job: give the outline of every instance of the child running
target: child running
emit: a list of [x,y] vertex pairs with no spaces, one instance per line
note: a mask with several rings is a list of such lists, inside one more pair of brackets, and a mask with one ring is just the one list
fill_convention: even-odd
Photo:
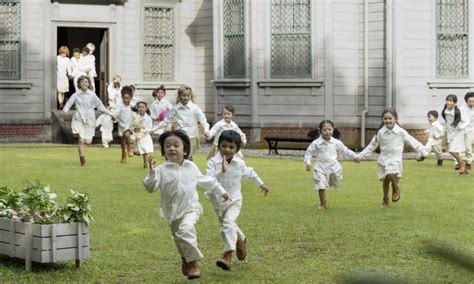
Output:
[[425,146],[426,150],[429,152],[433,151],[437,158],[437,165],[441,167],[443,163],[442,156],[442,142],[444,135],[444,129],[443,125],[439,122],[438,117],[438,112],[435,110],[430,110],[427,115],[430,124],[430,128],[428,131],[428,140]]
[[135,116],[133,123],[133,135],[136,154],[143,155],[144,164],[143,168],[147,168],[148,156],[149,154],[153,153],[153,142],[151,137],[150,132],[152,128],[152,119],[148,116],[147,111],[147,103],[142,101],[137,103],[137,112],[138,112]]
[[311,172],[311,162],[315,154],[316,156],[316,160],[313,171],[314,189],[319,191],[320,204],[319,209],[327,209],[328,207],[326,199],[326,190],[332,187],[338,187],[343,178],[343,171],[341,166],[337,159],[339,154],[355,160],[356,154],[345,146],[341,141],[333,137],[334,129],[335,131],[334,124],[331,120],[324,120],[320,122],[319,127],[320,137],[312,142],[307,149],[304,157],[304,161],[306,165],[306,170]]
[[109,143],[113,141],[113,122],[111,117],[105,114],[102,114],[97,118],[96,123],[96,127],[100,127],[102,144],[104,148],[109,148]]
[[182,259],[182,273],[190,279],[200,278],[200,271],[198,262],[203,256],[197,246],[197,240],[196,231],[194,226],[202,213],[202,209],[196,189],[198,185],[208,190],[208,194],[222,197],[224,201],[229,200],[229,196],[215,178],[202,175],[197,166],[191,161],[187,160],[191,148],[189,139],[184,131],[178,130],[163,133],[159,138],[159,143],[161,147],[161,152],[167,160],[157,168],[155,158],[149,157],[149,174],[143,179],[143,184],[147,191],[154,192],[160,189],[160,214],[169,224],[174,241],[178,251]]
[[91,144],[95,132],[96,124],[96,120],[94,108],[96,108],[100,111],[107,114],[115,119],[114,115],[108,110],[105,107],[95,93],[90,89],[91,87],[90,78],[83,76],[77,79],[80,87],[79,92],[74,93],[67,102],[63,109],[64,112],[68,112],[73,105],[76,104],[76,110],[72,119],[71,126],[73,133],[79,135],[78,148],[81,167],[86,163],[84,149],[84,144]]
[[197,105],[192,102],[193,93],[191,88],[183,84],[178,90],[177,104],[170,110],[167,117],[161,122],[153,128],[152,133],[158,133],[158,134],[171,125],[174,125],[175,129],[182,129],[188,136],[191,143],[191,148],[188,159],[192,161],[192,156],[199,146],[199,133],[198,124],[199,122],[204,129],[206,137],[209,130],[209,125],[205,116],[201,109]]
[[[219,138],[222,132],[226,130],[233,130],[237,132],[241,137],[242,147],[247,143],[245,134],[241,130],[236,123],[232,120],[235,112],[234,106],[229,105],[222,108],[222,119],[215,124],[213,126],[209,131],[208,136],[207,134],[207,139],[212,139],[214,136],[214,141],[207,158],[208,160],[212,158],[218,151],[218,144]],[[240,151],[238,153],[240,158],[244,158],[243,157]]]
[[366,158],[380,145],[380,153],[378,159],[377,175],[379,180],[383,181],[383,199],[381,207],[386,209],[389,205],[389,186],[392,185],[392,202],[397,202],[400,198],[400,191],[399,182],[402,176],[402,156],[405,141],[422,155],[417,161],[421,161],[429,154],[423,145],[414,138],[404,129],[398,125],[398,115],[395,109],[390,108],[383,111],[382,117],[383,121],[377,133],[373,138],[370,143],[362,152],[358,154],[357,159]]
[[223,255],[215,264],[225,270],[230,270],[232,262],[232,253],[236,251],[238,260],[244,260],[246,256],[246,237],[236,223],[238,217],[242,206],[241,181],[242,178],[248,179],[256,184],[266,196],[269,190],[253,169],[246,166],[245,162],[236,155],[239,150],[242,143],[240,134],[233,130],[226,130],[221,133],[218,143],[219,152],[207,162],[206,171],[206,175],[217,178],[217,180],[225,189],[231,200],[223,203],[219,195],[206,194],[213,205],[219,221],[221,236],[224,242],[224,251]]
[[465,113],[470,123],[466,127],[466,142],[465,140],[466,148],[466,170],[471,170],[472,158],[472,154],[474,142],[474,92],[469,92],[464,95],[465,104],[461,105],[461,110]]
[[121,143],[122,153],[121,163],[127,163],[128,157],[132,157],[134,154],[131,145],[130,135],[132,134],[131,128],[132,130],[133,115],[131,103],[132,97],[132,90],[128,87],[124,87],[121,92],[122,98],[122,102],[116,105],[114,113],[118,120],[118,135],[121,139]]
[[158,125],[161,120],[160,119],[160,115],[165,112],[168,112],[173,107],[171,103],[165,98],[166,94],[166,90],[164,86],[165,85],[160,85],[157,89],[153,91],[152,95],[154,99],[154,100],[150,107],[150,117],[152,118],[154,126]]
[[468,173],[466,167],[466,163],[461,157],[462,153],[466,152],[466,135],[467,137],[466,128],[469,123],[468,119],[463,111],[457,107],[457,95],[451,94],[446,97],[444,109],[442,111],[442,116],[446,123],[445,125],[448,142],[448,150],[451,155],[455,158],[456,162],[459,167],[459,174],[463,175]]

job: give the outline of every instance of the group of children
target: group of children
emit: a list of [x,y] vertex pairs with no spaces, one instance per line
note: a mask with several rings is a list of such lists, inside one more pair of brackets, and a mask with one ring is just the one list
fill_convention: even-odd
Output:
[[72,49],[73,54],[71,58],[68,57],[70,53],[68,46],[62,46],[58,49],[57,64],[57,92],[59,108],[62,109],[64,105],[65,95],[69,90],[69,78],[73,79],[75,90],[77,92],[81,89],[78,83],[78,79],[82,76],[90,78],[90,87],[93,91],[95,87],[94,79],[97,75],[95,65],[95,57],[93,54],[95,49],[95,45],[89,42],[88,44],[81,49],[77,48]]

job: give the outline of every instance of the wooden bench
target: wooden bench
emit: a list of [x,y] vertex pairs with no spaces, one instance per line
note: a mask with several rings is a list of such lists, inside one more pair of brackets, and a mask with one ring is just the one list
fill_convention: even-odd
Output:
[[[269,152],[269,156],[273,150],[275,154],[279,155],[278,150],[278,149],[299,150],[305,150],[314,139],[300,137],[302,138],[286,137],[265,137],[264,140],[266,140],[268,144]],[[286,144],[284,145],[280,145],[279,147],[279,142],[283,142]],[[287,145],[288,142],[291,145]]]

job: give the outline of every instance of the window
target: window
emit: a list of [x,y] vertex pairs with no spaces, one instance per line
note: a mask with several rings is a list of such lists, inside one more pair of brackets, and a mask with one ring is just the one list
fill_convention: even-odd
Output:
[[468,4],[469,0],[437,0],[436,5],[436,54],[437,58],[436,71],[437,78],[468,78],[468,33],[469,17],[468,18],[469,9]]
[[21,79],[21,19],[20,0],[0,0],[0,23],[2,23],[2,27],[0,29],[0,80],[17,80]]
[[271,78],[308,78],[312,76],[311,28],[311,0],[271,0]]
[[144,25],[143,72],[143,77],[145,81],[173,81],[174,79],[175,66],[174,45],[174,8],[150,7],[144,7]]
[[244,12],[244,0],[224,0],[223,27],[223,33],[224,41],[223,39],[224,51],[224,78],[244,78],[246,74],[245,38],[244,33],[245,33]]

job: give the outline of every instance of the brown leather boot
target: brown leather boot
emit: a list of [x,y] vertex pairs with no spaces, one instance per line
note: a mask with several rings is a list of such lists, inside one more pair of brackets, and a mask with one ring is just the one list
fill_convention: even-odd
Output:
[[232,251],[226,251],[222,257],[218,260],[216,261],[216,265],[224,270],[231,270],[232,256]]
[[246,258],[246,241],[247,237],[243,240],[237,240],[236,245],[236,254],[238,259],[242,261],[243,260]]
[[387,208],[389,205],[389,199],[388,197],[384,197],[383,199],[383,203],[381,204],[381,208]]
[[400,197],[400,189],[399,185],[396,185],[394,189],[392,189],[392,202],[396,202],[399,201]]
[[86,156],[80,156],[80,165],[83,166],[84,166],[86,162],[85,157]]
[[189,266],[186,262],[184,258],[182,256],[182,271],[183,275],[188,276],[189,270]]
[[197,260],[187,263],[188,267],[187,273],[188,279],[192,280],[193,279],[200,278],[201,274],[200,275],[200,270],[199,265]]

